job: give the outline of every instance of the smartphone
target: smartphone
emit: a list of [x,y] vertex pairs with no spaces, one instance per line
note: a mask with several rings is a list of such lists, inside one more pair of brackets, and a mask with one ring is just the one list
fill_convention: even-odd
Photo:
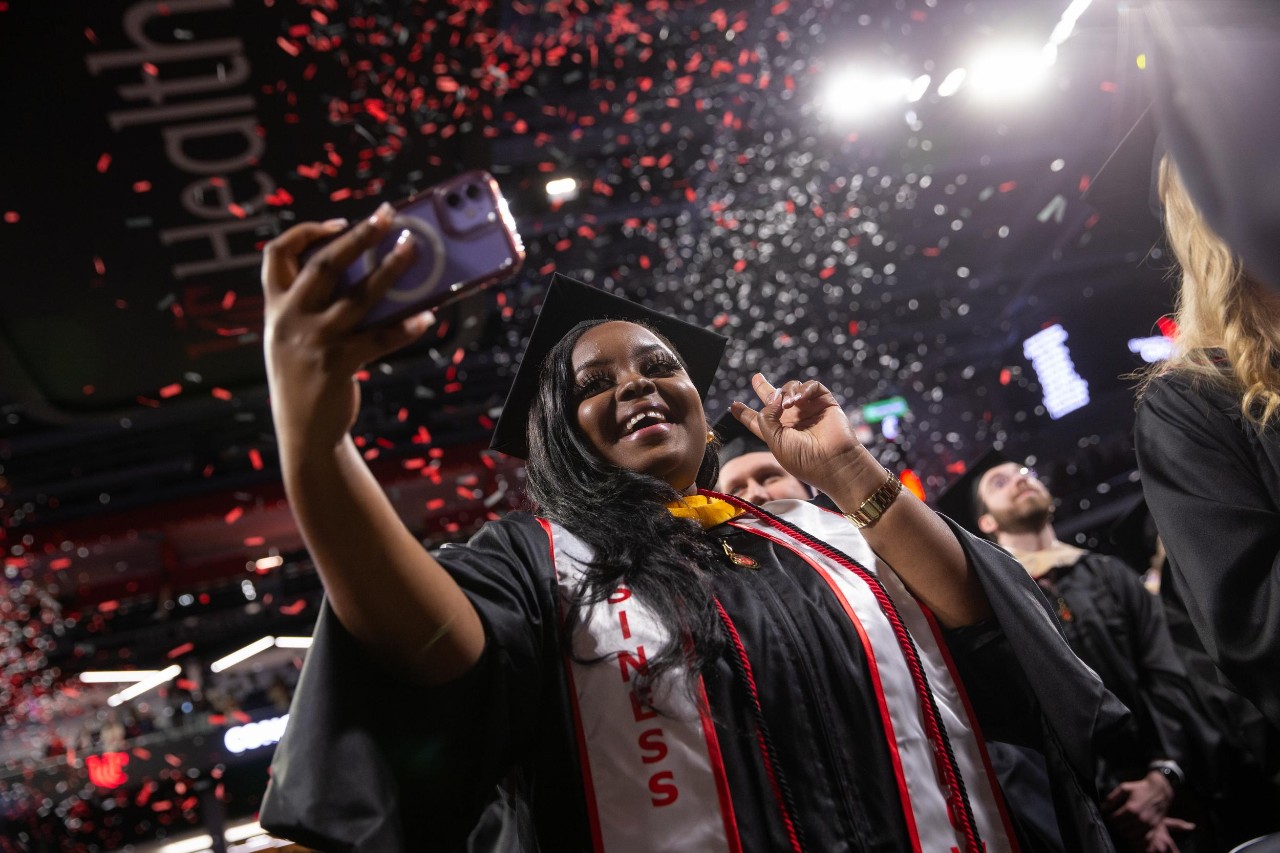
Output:
[[336,296],[349,289],[378,267],[384,257],[393,249],[400,234],[407,229],[415,240],[416,254],[411,265],[378,303],[373,306],[356,328],[390,324],[428,309],[435,309],[516,274],[523,264],[525,252],[507,203],[492,175],[479,170],[463,173],[395,204],[396,211],[387,236],[346,270],[335,291]]

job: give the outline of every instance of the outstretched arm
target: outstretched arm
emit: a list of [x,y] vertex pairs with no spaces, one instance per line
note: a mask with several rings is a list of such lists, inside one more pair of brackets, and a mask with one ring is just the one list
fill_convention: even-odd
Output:
[[[755,435],[765,441],[786,470],[830,496],[844,513],[853,513],[886,479],[885,470],[859,442],[840,405],[828,389],[817,381],[790,381],[776,389],[759,373],[753,377],[753,388],[764,405],[758,413],[739,401],[732,405],[733,414]],[[861,531],[877,555],[894,569],[913,594],[933,612],[944,626],[956,627],[978,622],[991,614],[987,598],[955,535],[931,509],[904,490],[875,524]]]
[[303,537],[319,571],[334,612],[350,632],[371,651],[408,670],[411,676],[427,684],[445,683],[470,669],[484,649],[484,632],[477,613],[461,589],[406,528],[348,436],[361,403],[355,374],[362,366],[416,340],[432,322],[429,316],[419,315],[392,326],[355,331],[356,324],[407,267],[415,248],[407,238],[358,287],[333,299],[339,273],[384,238],[391,225],[391,208],[385,204],[374,216],[342,234],[302,264],[298,256],[312,243],[343,231],[345,221],[299,224],[266,245],[262,270],[266,307],[264,342],[272,409],[286,492]]

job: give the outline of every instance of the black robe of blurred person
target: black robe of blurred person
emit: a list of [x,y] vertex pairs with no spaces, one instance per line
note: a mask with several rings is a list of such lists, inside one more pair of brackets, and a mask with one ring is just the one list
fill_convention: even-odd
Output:
[[1218,718],[1225,738],[1217,744],[1222,787],[1232,792],[1226,802],[1241,815],[1240,820],[1262,819],[1257,833],[1280,830],[1276,816],[1280,744],[1280,429],[1260,429],[1242,416],[1238,396],[1207,382],[1169,373],[1154,380],[1139,405],[1136,422],[1137,456],[1145,496],[1169,554],[1162,584],[1172,630],[1208,710]]

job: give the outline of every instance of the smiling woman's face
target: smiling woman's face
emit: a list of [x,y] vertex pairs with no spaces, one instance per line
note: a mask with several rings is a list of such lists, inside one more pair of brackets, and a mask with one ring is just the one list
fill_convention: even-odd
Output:
[[708,429],[699,393],[673,352],[648,329],[629,322],[611,321],[584,332],[572,351],[572,366],[576,391],[578,425],[601,457],[614,465],[660,478],[680,491],[690,487],[695,481],[704,456]]

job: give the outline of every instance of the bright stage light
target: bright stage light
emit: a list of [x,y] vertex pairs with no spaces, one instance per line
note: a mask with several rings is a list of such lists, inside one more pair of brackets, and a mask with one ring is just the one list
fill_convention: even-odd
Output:
[[210,665],[210,669],[216,673],[229,668],[267,649],[275,646],[275,637],[268,635],[242,648],[215,661]]
[[1047,70],[1053,63],[1051,52],[1045,47],[1023,44],[1008,44],[986,48],[971,64],[967,83],[973,94],[986,100],[1011,100],[1025,97],[1037,89],[1044,82]]
[[[229,852],[244,853],[269,847],[277,847],[284,843],[268,837],[256,820],[248,823],[227,827],[223,837],[228,842],[242,842],[240,845],[227,847]],[[159,848],[158,853],[212,853],[213,838],[208,834],[203,833],[166,844]]]
[[1073,0],[1064,11],[1059,21],[1052,32],[1046,47],[1046,52],[1056,58],[1056,49],[1071,36],[1079,19],[1091,4],[1092,0]]
[[932,77],[927,74],[922,74],[916,78],[910,83],[907,94],[907,102],[914,103],[920,100],[928,90]]
[[84,683],[134,683],[153,676],[157,674],[158,670],[132,670],[130,671],[86,671],[79,674],[78,678]]
[[254,564],[254,568],[261,573],[283,565],[284,561],[283,557],[276,555],[266,557],[257,559]]
[[966,69],[962,67],[952,70],[942,81],[938,87],[937,92],[940,97],[950,97],[960,90],[966,79],[967,75]]
[[571,177],[562,177],[547,182],[545,189],[549,201],[554,202],[570,201],[576,199],[579,193],[578,181]]
[[175,664],[148,677],[137,682],[133,685],[109,697],[108,706],[115,707],[177,677],[181,672],[181,667]]
[[834,73],[827,83],[820,105],[829,117],[838,121],[866,117],[912,100],[911,95],[917,85],[928,86],[928,75],[914,81],[906,76],[891,74],[860,67],[849,67]]

